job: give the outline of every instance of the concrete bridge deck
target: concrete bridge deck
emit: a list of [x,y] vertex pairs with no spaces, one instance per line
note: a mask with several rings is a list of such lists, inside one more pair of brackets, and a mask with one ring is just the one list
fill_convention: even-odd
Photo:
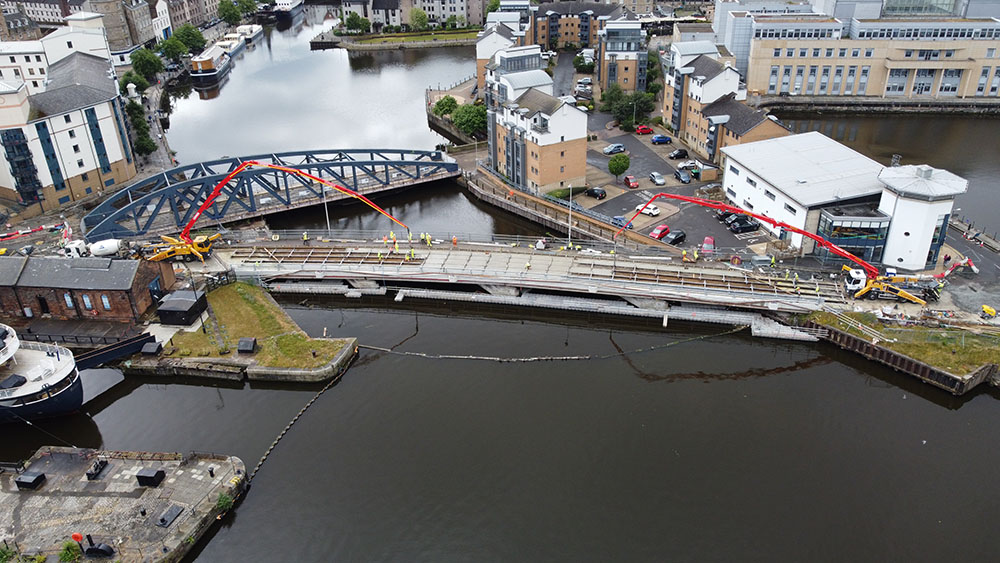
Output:
[[[281,283],[284,291],[294,291],[294,283],[345,282],[358,293],[385,292],[385,288],[433,288],[449,290],[472,288],[467,292],[518,298],[527,294],[570,295],[603,299],[636,308],[663,311],[673,304],[681,303],[772,312],[807,312],[829,307],[840,308],[848,305],[840,284],[828,279],[795,282],[782,277],[717,263],[689,264],[669,257],[548,250],[483,243],[462,243],[454,246],[451,241],[437,240],[431,246],[418,242],[399,242],[399,251],[394,253],[391,241],[323,242],[312,240],[309,247],[300,243],[240,244],[217,253],[240,277],[257,279],[267,284]],[[333,288],[327,293],[348,293]]]

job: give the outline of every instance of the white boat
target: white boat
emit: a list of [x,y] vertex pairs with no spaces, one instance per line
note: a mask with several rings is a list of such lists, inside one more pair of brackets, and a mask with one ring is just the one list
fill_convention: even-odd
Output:
[[240,33],[229,33],[224,35],[223,39],[216,42],[215,45],[221,47],[232,59],[244,50],[246,43],[245,38]]
[[190,74],[194,82],[206,83],[218,81],[229,72],[231,64],[231,57],[223,48],[217,45],[211,45],[200,54],[190,60],[191,64],[191,69]]
[[288,16],[301,9],[303,1],[301,0],[277,0],[274,8],[273,9],[273,13],[279,17]]
[[79,410],[83,402],[83,388],[72,352],[65,347],[49,344],[27,341],[22,342],[11,327],[0,323],[0,337],[2,341],[0,348],[0,422],[7,422],[67,414]]
[[263,26],[256,24],[245,24],[237,26],[236,30],[245,40],[247,44],[252,44],[258,40],[263,34]]

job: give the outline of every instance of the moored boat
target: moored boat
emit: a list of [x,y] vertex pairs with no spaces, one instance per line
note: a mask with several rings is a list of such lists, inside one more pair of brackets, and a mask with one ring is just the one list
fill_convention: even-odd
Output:
[[14,330],[9,326],[0,324],[0,336],[2,343],[0,350],[0,422],[7,422],[48,417],[72,413],[80,409],[83,402],[83,388],[72,352],[65,347],[37,342],[21,341]]
[[272,12],[277,18],[287,18],[302,10],[302,0],[277,0]]
[[246,43],[244,36],[239,33],[229,33],[224,35],[223,39],[219,40],[214,44],[220,47],[232,58],[234,58],[244,50]]
[[224,49],[216,44],[210,46],[197,56],[191,59],[191,69],[190,74],[194,82],[208,83],[218,81],[229,72],[231,64],[231,57]]
[[263,35],[263,26],[256,24],[245,24],[237,26],[236,31],[242,36],[243,36],[247,44],[253,44]]

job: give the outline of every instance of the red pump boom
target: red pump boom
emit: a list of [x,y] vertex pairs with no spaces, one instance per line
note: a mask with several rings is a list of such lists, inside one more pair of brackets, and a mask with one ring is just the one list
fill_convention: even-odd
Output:
[[[648,205],[657,199],[662,198],[674,199],[716,209],[747,215],[772,225],[807,237],[815,241],[821,248],[825,248],[836,255],[854,262],[864,270],[869,279],[876,279],[880,274],[878,268],[838,246],[815,234],[762,215],[747,211],[740,208],[716,201],[693,197],[673,194],[661,193],[654,196],[633,215],[626,224],[627,225]],[[620,234],[626,227],[622,227],[615,235]]]

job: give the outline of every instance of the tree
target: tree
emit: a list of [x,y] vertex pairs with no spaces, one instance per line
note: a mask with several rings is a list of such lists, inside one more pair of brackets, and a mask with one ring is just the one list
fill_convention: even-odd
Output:
[[466,104],[455,109],[452,115],[452,119],[456,126],[464,133],[468,135],[473,135],[486,130],[487,122],[487,113],[484,105],[478,105]]
[[253,0],[236,0],[236,4],[240,11],[244,15],[249,15],[255,13],[257,10],[256,2]]
[[421,8],[413,8],[410,12],[410,26],[416,31],[424,31],[428,29],[428,16]]
[[138,136],[134,144],[134,149],[137,154],[141,156],[146,156],[156,151],[158,147],[148,134]]
[[621,88],[617,83],[612,83],[603,91],[601,98],[602,105],[600,109],[605,112],[612,112],[615,105],[624,100],[624,93]]
[[361,25],[361,16],[356,12],[351,11],[348,15],[345,21],[345,27],[349,30],[356,31],[360,31]]
[[645,120],[648,114],[655,110],[655,95],[637,91],[627,95],[623,94],[620,100],[614,102],[611,108],[611,112],[618,121],[623,124],[626,129],[634,126],[635,122],[640,122]]
[[133,52],[130,56],[132,64],[133,70],[147,79],[152,79],[159,72],[163,71],[164,69],[161,59],[154,53],[148,49],[143,48]]
[[170,37],[159,44],[159,52],[164,57],[175,62],[179,62],[182,56],[188,52],[188,48],[185,44],[175,37]]
[[457,25],[457,23],[458,19],[456,15],[452,15],[447,18],[445,23],[447,28],[454,29]]
[[454,97],[448,95],[439,100],[434,106],[432,111],[436,115],[441,116],[451,114],[457,109],[458,105]]
[[366,33],[370,32],[372,25],[369,19],[365,18],[361,18],[361,29],[362,33]]
[[[127,94],[127,84],[132,83],[136,85],[136,89],[139,94],[149,87],[149,82],[141,76],[130,70],[123,75],[120,80],[120,90],[122,94]],[[141,106],[136,105],[139,109],[141,112]]]
[[628,155],[620,153],[613,156],[609,159],[608,166],[609,173],[613,174],[617,178],[626,171],[627,171],[630,166],[630,159]]
[[659,82],[647,82],[646,88],[646,92],[655,95],[661,91],[663,87]]
[[490,0],[487,6],[487,13],[493,12],[498,10],[500,5],[500,0]]
[[144,120],[145,114],[143,107],[138,103],[131,99],[125,106],[125,111],[131,121]]
[[573,60],[573,64],[576,71],[583,74],[592,74],[594,71],[594,62],[586,62],[586,59],[581,55],[577,55]]
[[231,26],[239,23],[242,15],[240,10],[234,2],[233,0],[220,0],[218,7],[218,17]]
[[190,24],[185,24],[176,29],[173,36],[181,41],[187,47],[189,52],[194,53],[200,53],[205,47],[206,41],[201,32],[195,27]]

